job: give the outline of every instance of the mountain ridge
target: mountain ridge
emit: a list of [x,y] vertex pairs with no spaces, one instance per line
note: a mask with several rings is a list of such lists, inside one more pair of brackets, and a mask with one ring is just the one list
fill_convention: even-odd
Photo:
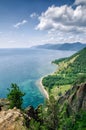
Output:
[[33,48],[45,49],[58,50],[63,50],[74,51],[78,51],[84,48],[85,46],[86,48],[86,44],[80,43],[81,42],[76,42],[74,43],[70,43],[56,44],[47,44],[35,46]]

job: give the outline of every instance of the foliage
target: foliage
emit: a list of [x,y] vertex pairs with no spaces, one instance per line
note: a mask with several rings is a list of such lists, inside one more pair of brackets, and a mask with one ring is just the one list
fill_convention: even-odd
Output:
[[59,59],[57,61],[57,59],[53,61],[52,62],[52,63],[59,64],[61,62],[66,60],[68,58],[63,58]]
[[61,129],[64,130],[86,130],[86,111],[81,111],[79,112],[74,115],[69,117],[70,118],[65,118],[64,122],[61,124]]
[[39,119],[34,119],[32,118],[29,124],[29,130],[57,130],[58,128],[58,107],[57,102],[54,98],[53,96],[50,96],[49,100],[46,100],[45,105],[42,106],[37,109],[39,109],[38,118]]
[[58,128],[58,107],[57,102],[53,96],[50,96],[49,100],[47,100],[46,105],[46,107],[44,117],[44,124],[47,126],[48,130],[57,130]]
[[81,74],[81,76],[80,74],[74,83],[74,85],[79,84],[86,82],[86,74]]
[[[53,87],[54,86],[65,85],[74,84],[78,77],[81,76],[81,75],[86,75],[86,48],[84,48],[84,49],[75,54],[68,58],[64,58],[57,60],[56,60],[52,62],[58,64],[59,68],[58,68],[57,72],[56,72],[52,75],[48,75],[48,76],[43,78],[42,82],[44,86],[49,88],[50,91]],[[85,79],[86,76],[84,76],[84,80],[86,81],[86,77]],[[83,78],[83,76],[82,77],[82,79],[80,79],[80,82]]]
[[[53,93],[52,92],[53,88],[57,88],[58,87],[60,88],[61,84],[63,86],[67,85],[71,85],[80,84],[86,82],[86,48],[85,48],[79,52],[68,58],[61,59],[54,62],[52,63],[55,63],[59,65],[59,70],[52,75],[48,75],[47,77],[44,77],[42,81],[43,85],[49,89],[49,92]],[[44,118],[44,124],[47,126],[48,130],[81,130],[86,130],[86,112],[84,111],[77,112],[73,113],[71,113],[71,115],[70,116],[67,112],[68,104],[66,103],[65,102],[64,107],[62,107],[63,104],[58,107],[57,103],[54,99],[52,96],[47,102],[46,105],[45,113]],[[61,95],[60,90],[59,93],[57,93]],[[62,111],[61,112],[61,107],[63,108]],[[71,110],[69,111],[73,112]],[[54,116],[55,114],[55,118]]]
[[68,106],[67,102],[64,103],[62,111],[61,108],[59,107],[62,107],[58,105],[56,100],[55,100],[53,96],[52,95],[49,99],[49,100],[46,101],[46,106],[43,107],[43,111],[42,111],[39,113],[43,115],[41,117],[40,115],[40,120],[42,117],[43,121],[41,124],[40,121],[36,121],[35,119],[31,119],[30,123],[29,128],[28,130],[86,130],[86,111],[80,111],[75,113],[71,113],[71,114],[72,115],[68,116],[66,111],[67,109],[67,104]]
[[20,110],[21,108],[21,106],[23,102],[23,98],[22,98],[25,94],[22,92],[21,91],[17,85],[18,84],[11,84],[11,89],[8,89],[9,93],[7,96],[7,97],[10,102],[10,107],[11,109],[15,107],[19,108]]
[[50,75],[48,76],[43,78],[42,82],[44,86],[49,87],[47,88],[52,89],[54,85],[55,86],[64,85],[73,84],[74,80],[75,82],[76,77],[71,76],[71,78],[68,76],[66,74],[65,78],[64,75]]
[[33,119],[32,118],[30,122],[29,129],[27,130],[48,130],[46,127],[46,126],[40,124],[40,122],[38,122]]

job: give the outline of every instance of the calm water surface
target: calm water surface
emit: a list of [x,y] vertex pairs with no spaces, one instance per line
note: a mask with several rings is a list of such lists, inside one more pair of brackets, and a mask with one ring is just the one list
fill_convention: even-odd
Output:
[[40,91],[37,85],[36,86],[36,81],[43,76],[47,74],[49,74],[56,70],[57,66],[52,64],[51,63],[52,60],[61,58],[69,56],[73,54],[75,52],[71,51],[57,51],[53,50],[35,49],[0,49],[0,98],[6,98],[7,92],[8,94],[7,88],[9,88],[11,83],[17,83],[20,87],[21,90],[27,94],[24,97],[24,101],[23,106],[26,107],[29,105],[33,105],[35,107],[41,103],[45,102],[44,101],[44,97]]

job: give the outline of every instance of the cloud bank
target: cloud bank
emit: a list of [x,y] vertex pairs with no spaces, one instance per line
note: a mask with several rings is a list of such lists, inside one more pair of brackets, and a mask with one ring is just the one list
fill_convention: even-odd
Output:
[[54,5],[50,7],[44,12],[43,11],[41,15],[40,15],[38,19],[39,19],[39,23],[36,27],[35,29],[38,30],[47,30],[50,35],[50,33],[52,34],[56,34],[58,37],[58,34],[61,34],[63,37],[64,38],[66,33],[67,35],[68,33],[69,37],[73,37],[77,36],[78,38],[77,40],[79,41],[80,40],[79,35],[82,35],[83,34],[85,41],[86,39],[84,35],[86,35],[86,0],[76,0],[74,4],[75,5],[67,6],[69,5],[64,5],[59,7]]
[[76,7],[76,9],[74,9],[70,6],[69,8],[67,5],[66,5],[59,7],[53,6],[49,7],[47,11],[43,13],[42,14],[39,18],[40,22],[37,26],[36,29],[43,30],[52,30],[50,29],[65,31],[75,31],[79,32],[84,31],[85,28],[86,30],[86,10],[85,6],[81,6],[81,5]]

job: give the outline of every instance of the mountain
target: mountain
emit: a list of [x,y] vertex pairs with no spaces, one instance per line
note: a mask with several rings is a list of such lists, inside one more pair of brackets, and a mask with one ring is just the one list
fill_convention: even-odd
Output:
[[34,47],[37,48],[46,49],[59,50],[67,50],[74,51],[78,51],[84,48],[85,46],[86,48],[86,44],[83,44],[79,42],[75,42],[77,43],[71,43],[57,44],[47,44],[36,46]]

